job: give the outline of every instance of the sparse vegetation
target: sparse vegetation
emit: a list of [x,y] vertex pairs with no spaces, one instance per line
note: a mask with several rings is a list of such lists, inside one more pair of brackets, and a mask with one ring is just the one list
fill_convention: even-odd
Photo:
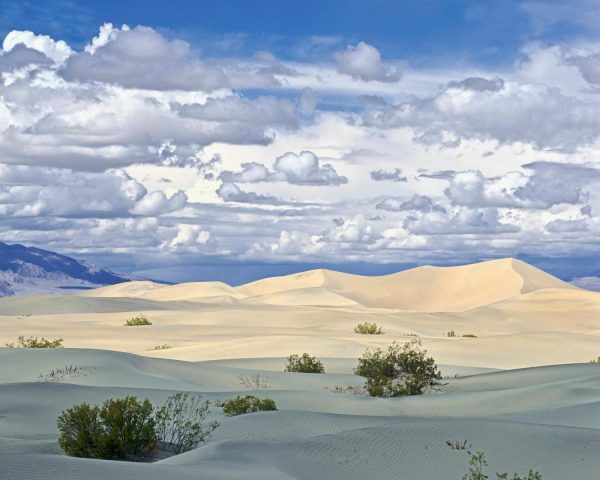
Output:
[[600,365],[600,356],[598,356],[597,359],[594,359],[589,362],[591,363],[599,363]]
[[158,345],[154,346],[153,350],[155,351],[160,350],[164,350],[173,348],[171,347],[173,346],[166,344],[161,344],[163,345]]
[[57,421],[59,432],[59,446],[69,455],[79,457],[135,461],[143,459],[151,455],[157,444],[154,419],[152,415],[153,408],[149,400],[139,401],[136,397],[129,396],[119,399],[109,399],[100,406],[91,406],[86,403],[77,405],[62,412]]
[[5,343],[6,347],[13,348],[63,348],[63,338],[48,340],[43,337],[40,338],[31,336],[26,338],[22,335],[17,338],[17,343]]
[[[476,452],[469,457],[469,470],[467,474],[462,477],[462,480],[485,480],[490,478],[488,474],[484,473],[484,468],[488,466],[487,461],[483,452]],[[522,476],[516,473],[514,473],[510,478],[508,473],[496,473],[496,480],[543,480],[542,475],[537,471],[530,469],[528,473]]]
[[251,374],[238,376],[239,383],[246,388],[254,390],[258,390],[269,389],[270,387],[267,380],[265,376],[264,376],[259,373],[255,373]]
[[447,332],[447,337],[452,338],[456,337],[456,332],[453,330]]
[[290,355],[287,359],[287,363],[286,367],[284,371],[288,372],[311,373],[324,373],[324,367],[322,363],[314,357],[312,357],[307,353],[303,353],[302,356],[296,355],[298,354]]
[[471,334],[463,334],[462,337],[465,338],[478,338],[477,335]]
[[180,393],[172,394],[163,405],[157,409],[155,416],[155,430],[160,448],[177,454],[185,452],[197,447],[201,442],[205,441],[209,434],[219,426],[218,421],[207,422],[207,417],[210,413],[208,400],[203,400],[201,395],[188,392]]
[[174,453],[180,453],[195,447],[201,442],[219,425],[215,422],[206,423],[206,418],[209,413],[209,401],[203,401],[200,395],[188,393],[178,393],[169,397],[166,403],[157,409],[153,416],[153,407],[148,399],[141,401],[131,395],[120,399],[110,399],[99,405],[79,404],[63,411],[56,421],[59,431],[59,445],[67,455],[89,458],[136,461],[150,459],[158,448]]
[[273,411],[278,409],[274,400],[270,398],[261,398],[250,395],[243,396],[245,397],[238,396],[232,399],[226,401],[221,404],[224,414],[229,417],[250,413],[265,411]]
[[454,440],[456,441],[452,441],[446,440],[446,444],[450,449],[457,450],[466,450],[471,448],[471,444],[467,441],[469,440],[460,441]]
[[359,334],[378,335],[384,334],[383,330],[378,325],[374,323],[366,322],[359,324],[354,328],[354,332]]
[[54,382],[59,381],[65,378],[74,378],[83,375],[87,375],[90,371],[90,369],[86,367],[71,364],[59,368],[53,369],[48,373],[44,374],[40,373],[39,378],[45,381]]
[[385,351],[379,348],[373,351],[367,350],[360,359],[354,374],[367,378],[364,387],[371,396],[386,397],[393,397],[407,395],[420,395],[427,389],[437,384],[442,377],[432,357],[427,357],[427,352],[421,349],[421,343],[418,339],[401,345],[394,343]]
[[348,394],[354,394],[356,395],[365,393],[362,387],[348,385],[346,386],[342,386],[326,387],[326,391],[327,390],[333,393]]
[[137,316],[127,320],[124,324],[124,326],[141,326],[152,325],[152,322],[146,317],[142,315]]

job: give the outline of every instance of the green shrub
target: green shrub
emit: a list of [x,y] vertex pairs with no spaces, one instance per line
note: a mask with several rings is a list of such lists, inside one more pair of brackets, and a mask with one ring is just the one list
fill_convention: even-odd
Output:
[[63,411],[58,418],[57,423],[60,434],[58,441],[59,445],[67,455],[78,457],[91,458],[102,458],[100,452],[100,439],[103,434],[103,429],[99,420],[99,406],[91,406],[86,403],[82,403]]
[[594,359],[589,362],[591,363],[600,363],[600,356],[598,356],[597,359]]
[[17,344],[13,343],[5,343],[6,347],[13,348],[63,348],[62,344],[63,340],[62,338],[52,340],[48,340],[43,337],[39,339],[33,336],[26,338],[22,335],[17,338]]
[[477,335],[471,334],[463,334],[462,337],[465,338],[478,338]]
[[359,334],[380,335],[384,333],[381,328],[374,323],[365,322],[357,325],[354,329],[354,332]]
[[[477,452],[472,454],[469,460],[469,470],[467,474],[462,477],[462,480],[486,480],[491,477],[484,472],[484,467],[489,466],[483,452]],[[538,472],[530,469],[527,475],[521,476],[515,472],[511,478],[508,473],[496,473],[496,480],[543,480],[542,475]]]
[[447,332],[447,337],[454,338],[452,337],[456,337],[456,334],[454,330],[452,330]]
[[291,355],[287,358],[287,363],[286,367],[284,371],[289,372],[312,373],[324,373],[324,367],[322,363],[314,357],[312,357],[307,353],[303,353],[302,356],[296,355],[297,354]]
[[163,350],[170,349],[173,347],[167,344],[160,344],[162,345],[158,345],[154,346],[153,350],[157,351],[158,350]]
[[419,339],[406,343],[402,346],[394,343],[385,351],[379,348],[373,351],[367,350],[363,356],[359,359],[355,374],[366,378],[365,388],[371,396],[396,397],[397,396],[422,394],[427,388],[436,384],[442,378],[433,358],[426,356],[427,352],[420,348],[421,344]]
[[175,393],[168,398],[165,404],[158,408],[155,415],[156,434],[161,448],[179,454],[193,449],[206,439],[211,432],[219,426],[218,422],[207,422],[206,418],[210,413],[208,400],[203,401],[201,394],[184,393]]
[[79,457],[119,460],[136,460],[150,455],[156,447],[157,439],[155,431],[155,423],[152,413],[153,408],[148,400],[138,401],[136,397],[129,396],[119,399],[109,399],[100,406],[91,406],[85,403],[73,407],[62,412],[57,421],[57,425],[60,433],[59,440],[60,447],[69,455]]
[[238,396],[232,399],[226,401],[222,403],[223,413],[228,417],[250,413],[265,411],[273,411],[278,409],[274,400],[269,398],[260,398],[250,395],[243,396],[245,397]]
[[124,326],[139,326],[152,325],[152,323],[149,319],[142,315],[138,315],[138,316],[132,318],[128,320],[124,323]]

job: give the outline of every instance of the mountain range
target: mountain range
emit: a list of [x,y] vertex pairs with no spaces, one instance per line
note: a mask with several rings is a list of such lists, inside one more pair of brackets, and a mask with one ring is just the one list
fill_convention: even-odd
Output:
[[96,288],[100,286],[129,281],[129,277],[96,266],[92,264],[50,251],[18,244],[8,244],[0,242],[0,296],[8,296],[24,294],[59,293],[74,289],[81,289]]

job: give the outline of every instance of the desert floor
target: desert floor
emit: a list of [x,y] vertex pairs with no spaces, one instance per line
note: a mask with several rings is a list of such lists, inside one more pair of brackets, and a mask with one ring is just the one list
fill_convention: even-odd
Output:
[[[20,335],[64,339],[65,350],[0,348],[0,478],[15,479],[254,479],[460,479],[467,469],[468,451],[448,448],[446,441],[467,441],[471,451],[486,451],[491,472],[539,470],[546,480],[596,480],[600,478],[600,364],[588,363],[600,354],[600,294],[577,289],[522,262],[508,259],[460,267],[418,269],[383,277],[362,277],[319,270],[287,277],[267,279],[236,288],[215,282],[166,286],[145,282],[132,282],[72,295],[0,298],[0,344],[13,341]],[[221,425],[199,449],[150,464],[69,458],[60,453],[57,443],[56,419],[62,410],[82,401],[94,403],[129,394],[161,403],[171,392],[196,391],[215,401],[247,393],[275,398],[280,411],[224,418],[219,408],[211,408]],[[364,380],[351,373],[364,349],[413,339],[415,334],[441,366],[445,384],[440,391],[416,397],[377,399],[361,394],[333,392],[334,387],[360,387]],[[304,352],[318,356],[325,364],[326,374],[283,373],[286,355]],[[269,385],[267,390],[254,391],[240,385],[240,375],[263,374]],[[374,321],[384,329],[385,335],[360,335],[352,332],[357,322]],[[83,367],[80,374],[48,379],[49,371],[68,365]],[[151,326],[124,327],[124,320],[141,313],[153,321]],[[172,348],[154,351],[155,346],[167,344]]]

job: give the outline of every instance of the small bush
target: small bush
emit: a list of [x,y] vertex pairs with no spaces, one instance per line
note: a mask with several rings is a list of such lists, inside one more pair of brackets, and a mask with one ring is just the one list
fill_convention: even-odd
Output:
[[152,323],[149,319],[142,315],[137,316],[127,320],[124,324],[124,326],[139,326],[152,325]]
[[314,357],[312,357],[307,353],[303,353],[302,356],[296,355],[297,354],[292,355],[287,358],[287,365],[284,371],[288,372],[311,373],[324,373],[324,367],[322,363]]
[[269,389],[270,387],[268,383],[267,378],[259,373],[238,376],[238,379],[241,385],[249,389],[256,390]]
[[381,328],[374,323],[365,322],[357,325],[354,329],[354,332],[359,334],[380,335],[384,333]]
[[245,397],[238,396],[222,403],[223,413],[228,417],[263,411],[273,411],[278,409],[274,400],[269,398],[260,398],[250,395],[243,396]]
[[446,444],[450,449],[455,450],[466,450],[471,448],[471,444],[467,441],[469,440],[460,441],[454,440],[456,441],[452,441],[446,440]]
[[163,350],[170,349],[173,347],[167,344],[161,344],[163,345],[158,345],[154,346],[153,350],[155,351],[159,350]]
[[39,378],[49,382],[59,381],[63,379],[68,377],[73,378],[83,375],[87,375],[91,369],[87,367],[70,364],[63,367],[52,369],[49,373],[45,374],[40,373]]
[[138,401],[136,397],[128,396],[120,399],[109,399],[100,406],[91,406],[85,403],[73,407],[62,412],[57,421],[57,425],[60,433],[59,440],[60,447],[69,455],[79,457],[119,460],[135,460],[149,456],[156,447],[157,441],[154,419],[152,415],[152,405],[148,400]]
[[598,356],[597,359],[594,359],[589,362],[591,363],[599,363],[600,365],[600,356]]
[[219,426],[218,421],[207,422],[206,418],[210,413],[208,400],[204,401],[201,395],[187,392],[172,394],[163,405],[157,409],[155,416],[156,434],[158,438],[160,448],[171,451],[176,454],[182,453],[196,448],[201,442],[205,441],[209,434]]
[[63,348],[62,344],[63,340],[62,338],[52,340],[48,340],[43,337],[39,339],[33,336],[26,338],[22,335],[18,337],[16,345],[13,343],[5,343],[6,347],[13,348]]
[[478,338],[477,335],[471,334],[463,334],[462,337],[465,338]]
[[447,332],[447,337],[451,338],[456,337],[456,334],[454,330],[452,330]]
[[394,342],[385,352],[379,348],[373,351],[367,350],[360,359],[357,367],[353,373],[366,378],[365,388],[371,396],[393,397],[407,395],[420,395],[428,388],[436,384],[442,378],[433,358],[426,356],[427,352],[420,349],[421,344],[419,340],[405,343],[402,347]]
[[[486,480],[491,477],[484,472],[484,467],[489,466],[483,452],[475,452],[469,459],[469,470],[467,474],[462,477],[462,480]],[[521,476],[515,472],[511,478],[508,473],[496,473],[496,480],[543,480],[542,475],[537,471],[530,469],[527,475]]]

